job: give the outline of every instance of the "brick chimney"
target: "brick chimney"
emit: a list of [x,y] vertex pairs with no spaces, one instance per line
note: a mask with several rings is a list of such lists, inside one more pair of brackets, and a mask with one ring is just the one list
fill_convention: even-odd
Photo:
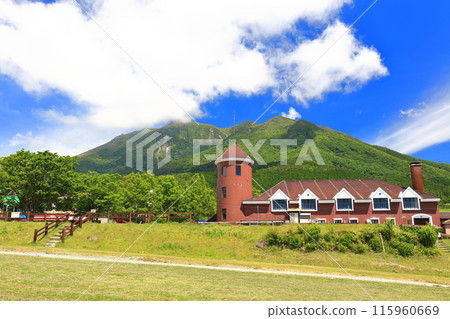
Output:
[[424,187],[422,169],[422,163],[420,162],[412,162],[410,163],[410,167],[412,182],[412,186],[415,191],[424,192]]

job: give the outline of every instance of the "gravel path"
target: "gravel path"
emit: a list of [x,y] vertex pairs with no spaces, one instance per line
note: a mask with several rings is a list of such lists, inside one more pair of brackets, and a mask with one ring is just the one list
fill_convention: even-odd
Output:
[[54,258],[76,260],[100,261],[113,263],[114,262],[120,263],[141,264],[178,267],[205,269],[232,271],[245,272],[260,273],[282,275],[291,275],[317,277],[333,279],[347,279],[365,281],[390,283],[401,284],[406,284],[424,286],[434,286],[450,288],[450,285],[446,285],[424,282],[400,280],[361,276],[334,275],[328,274],[322,274],[298,272],[291,271],[269,270],[224,266],[212,266],[189,264],[153,262],[144,261],[137,258],[122,257],[118,261],[116,257],[84,256],[83,255],[67,254],[52,254],[41,252],[24,252],[0,250],[0,255],[34,256],[35,257]]

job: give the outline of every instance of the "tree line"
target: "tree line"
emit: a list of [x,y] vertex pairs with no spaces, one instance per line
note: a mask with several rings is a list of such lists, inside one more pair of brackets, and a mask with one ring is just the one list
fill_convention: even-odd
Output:
[[153,212],[193,212],[195,220],[203,220],[207,219],[215,214],[216,206],[214,192],[209,186],[202,174],[193,174],[189,180],[181,184],[173,175],[155,176],[145,173],[133,173],[124,176],[117,174],[100,174],[95,172],[83,173],[76,173],[74,170],[77,164],[77,157],[63,156],[48,151],[36,152],[21,150],[14,154],[0,159],[0,187],[3,197],[7,194],[12,192],[20,199],[19,208],[25,211],[36,212],[52,209],[80,212],[85,212],[95,209],[99,212],[149,212],[151,202]]

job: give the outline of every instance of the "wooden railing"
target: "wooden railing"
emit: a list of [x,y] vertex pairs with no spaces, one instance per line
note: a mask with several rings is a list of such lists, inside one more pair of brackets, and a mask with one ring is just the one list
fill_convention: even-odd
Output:
[[153,220],[162,219],[166,219],[168,223],[169,221],[175,219],[182,219],[189,220],[189,222],[193,222],[193,213],[191,212],[167,212],[165,213],[149,213],[149,222],[150,224]]
[[39,236],[43,235],[46,236],[50,230],[51,230],[57,227],[62,223],[68,221],[69,217],[69,214],[67,214],[63,216],[65,217],[59,217],[55,219],[57,220],[50,222],[46,222],[44,227],[43,227],[39,229],[35,229],[34,233],[33,242],[36,242]]
[[66,238],[70,235],[71,236],[73,236],[74,231],[77,227],[82,228],[83,223],[90,221],[91,215],[90,217],[91,213],[89,212],[84,215],[77,218],[77,217],[70,221],[71,222],[69,226],[67,226],[62,230],[60,239],[62,243],[64,243]]

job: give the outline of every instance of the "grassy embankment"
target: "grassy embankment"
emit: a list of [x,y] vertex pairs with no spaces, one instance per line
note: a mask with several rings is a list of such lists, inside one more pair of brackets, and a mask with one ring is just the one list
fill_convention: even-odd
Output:
[[[239,226],[217,225],[174,224],[155,224],[129,251],[129,256],[137,256],[149,261],[161,261],[213,265],[230,265],[255,268],[287,270],[320,273],[345,274],[328,255],[321,251],[316,251],[309,253],[298,251],[254,247],[254,244],[272,230],[272,226],[249,227]],[[42,226],[38,223],[8,223],[0,222],[0,249],[35,250],[60,253],[74,253],[92,255],[116,255],[124,251],[143,232],[147,229],[148,225],[128,224],[85,224],[82,229],[77,229],[74,237],[69,237],[65,244],[59,244],[54,248],[43,247],[48,239],[46,238],[35,244],[31,243],[33,228]],[[406,258],[388,254],[371,252],[364,254],[328,252],[348,273],[356,275],[450,284],[449,253],[433,257],[415,256]],[[325,232],[331,228],[336,231],[342,229],[351,230],[380,227],[376,225],[324,225],[321,231]],[[294,225],[276,226],[277,231],[283,231],[298,226]]]

